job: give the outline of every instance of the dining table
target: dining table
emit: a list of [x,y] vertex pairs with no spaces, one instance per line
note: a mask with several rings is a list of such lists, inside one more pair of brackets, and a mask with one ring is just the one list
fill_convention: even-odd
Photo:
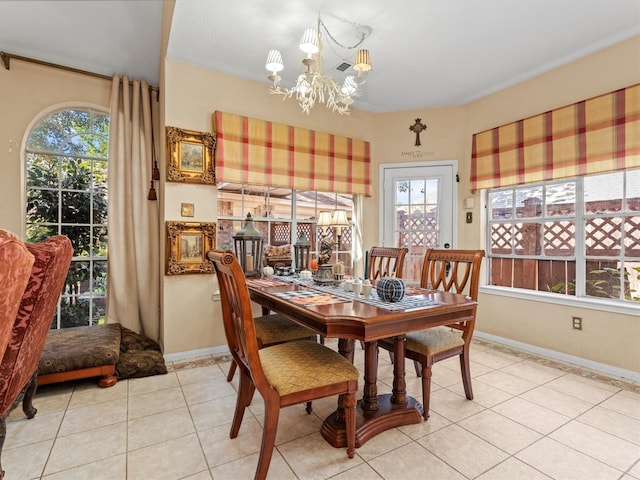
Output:
[[[361,399],[358,403],[356,426],[356,447],[358,448],[374,436],[391,428],[421,422],[423,409],[420,402],[408,394],[406,389],[404,360],[406,333],[416,330],[466,321],[474,318],[477,303],[468,296],[436,290],[424,289],[414,286],[407,286],[405,296],[398,302],[386,302],[379,298],[374,287],[370,296],[366,298],[345,290],[341,283],[329,284],[318,284],[312,279],[303,279],[293,276],[273,276],[261,278],[246,279],[252,301],[261,306],[264,313],[276,312],[310,329],[322,337],[338,339],[338,351],[352,362],[354,355],[354,344],[356,340],[364,342],[364,384]],[[383,338],[394,338],[393,382],[391,393],[378,393],[377,377],[378,367],[378,352],[377,341]],[[344,412],[339,399],[337,409],[323,421],[321,435],[328,443],[337,448],[346,447]]]

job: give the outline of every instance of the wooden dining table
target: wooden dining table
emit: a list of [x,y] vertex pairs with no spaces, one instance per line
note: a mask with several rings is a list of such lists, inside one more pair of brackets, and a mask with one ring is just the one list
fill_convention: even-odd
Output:
[[[249,279],[247,283],[252,300],[262,306],[263,312],[274,311],[307,327],[323,337],[339,339],[338,346],[339,352],[353,362],[354,340],[363,341],[365,347],[364,380],[363,395],[358,404],[356,435],[356,448],[360,446],[379,433],[399,426],[422,422],[422,404],[406,392],[404,353],[407,332],[464,321],[473,318],[477,303],[467,296],[446,292],[409,287],[404,299],[397,303],[382,302],[375,297],[371,299],[356,298],[340,287],[318,287],[311,281],[304,282],[284,277],[269,277],[264,279]],[[377,340],[388,337],[394,338],[394,361],[392,393],[378,394],[377,387],[378,354]],[[339,401],[337,410],[325,419],[320,432],[328,443],[337,448],[346,446],[343,411]]]

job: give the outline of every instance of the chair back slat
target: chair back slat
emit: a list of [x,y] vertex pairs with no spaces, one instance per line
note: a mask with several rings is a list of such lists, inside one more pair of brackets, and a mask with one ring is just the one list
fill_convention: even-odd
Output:
[[369,258],[368,277],[371,281],[375,281],[386,276],[393,274],[397,277],[401,277],[405,257],[408,251],[407,247],[372,247],[369,253]]
[[234,254],[228,251],[213,250],[207,253],[208,259],[213,263],[219,284],[225,334],[231,354],[238,365],[242,368],[247,369],[258,389],[267,383],[260,361],[258,352],[259,348],[252,311],[250,298],[244,273]]
[[424,257],[421,276],[421,287],[465,294],[477,301],[478,293],[480,268],[484,254],[483,250],[428,249]]

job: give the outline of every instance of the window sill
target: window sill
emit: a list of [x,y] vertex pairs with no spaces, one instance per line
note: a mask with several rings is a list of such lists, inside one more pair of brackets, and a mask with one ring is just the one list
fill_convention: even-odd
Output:
[[640,316],[640,303],[630,304],[610,300],[586,298],[579,298],[558,294],[543,292],[536,292],[523,289],[511,288],[495,286],[483,286],[478,289],[480,293],[546,303],[610,312],[619,314]]

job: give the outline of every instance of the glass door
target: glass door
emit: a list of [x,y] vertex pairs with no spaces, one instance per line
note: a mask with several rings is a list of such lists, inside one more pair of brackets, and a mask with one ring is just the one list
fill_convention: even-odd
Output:
[[427,248],[454,248],[454,215],[457,208],[457,185],[455,181],[457,161],[444,164],[407,166],[386,165],[382,167],[382,186],[383,184],[381,235],[384,246],[407,247],[409,251],[404,264],[403,278],[408,281],[419,281],[423,257]]

